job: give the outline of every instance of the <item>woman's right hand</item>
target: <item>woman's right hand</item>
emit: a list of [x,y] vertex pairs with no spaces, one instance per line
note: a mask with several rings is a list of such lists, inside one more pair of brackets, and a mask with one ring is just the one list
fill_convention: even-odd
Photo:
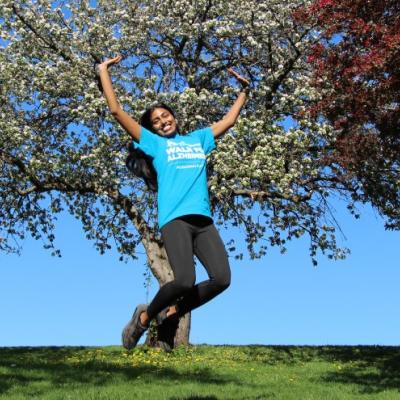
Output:
[[117,55],[119,56],[109,59],[108,59],[101,63],[97,65],[98,72],[101,72],[101,70],[107,70],[109,66],[115,65],[119,63],[123,58],[123,56],[121,55]]

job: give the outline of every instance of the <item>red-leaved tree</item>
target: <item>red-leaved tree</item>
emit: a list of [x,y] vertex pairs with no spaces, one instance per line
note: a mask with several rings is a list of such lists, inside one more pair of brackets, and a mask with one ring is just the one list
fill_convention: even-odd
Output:
[[387,227],[400,229],[399,194],[400,124],[400,4],[398,0],[316,0],[310,6],[299,9],[295,16],[299,22],[313,25],[320,39],[308,55],[308,60],[313,69],[313,81],[320,94],[319,100],[308,109],[315,117],[328,119],[336,129],[337,137],[335,147],[330,154],[332,165],[336,166],[346,178],[354,176],[354,184],[358,186],[358,194],[354,200],[371,201],[381,213],[389,217]]

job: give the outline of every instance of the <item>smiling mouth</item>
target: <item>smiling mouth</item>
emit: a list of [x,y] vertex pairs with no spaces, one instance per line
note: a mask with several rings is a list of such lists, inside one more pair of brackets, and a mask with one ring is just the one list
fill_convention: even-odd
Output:
[[169,124],[165,126],[164,126],[162,130],[164,131],[162,132],[164,132],[168,131],[171,127],[173,125]]

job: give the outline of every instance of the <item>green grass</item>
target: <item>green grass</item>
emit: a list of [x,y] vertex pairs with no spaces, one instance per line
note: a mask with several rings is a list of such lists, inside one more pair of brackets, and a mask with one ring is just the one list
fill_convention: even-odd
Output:
[[134,399],[203,400],[240,399],[328,400],[333,399],[400,399],[400,347],[344,346],[310,347],[302,346],[209,346],[204,345],[177,349],[169,355],[143,346],[128,352],[119,347],[104,347],[100,348],[82,347],[0,348],[0,399],[63,399],[83,399],[104,400]]

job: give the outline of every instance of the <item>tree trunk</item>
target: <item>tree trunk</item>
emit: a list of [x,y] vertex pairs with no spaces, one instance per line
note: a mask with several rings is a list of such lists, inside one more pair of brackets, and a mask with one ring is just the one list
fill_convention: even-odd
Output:
[[[147,254],[149,266],[154,276],[157,280],[161,288],[164,285],[168,282],[174,279],[172,270],[168,261],[168,258],[164,246],[159,242],[155,240],[149,240],[143,239],[142,242]],[[180,319],[178,328],[175,335],[174,342],[174,347],[181,345],[189,345],[189,339],[191,320],[191,314],[188,313]],[[155,344],[154,331],[150,329],[147,336],[146,343],[151,346]]]
[[189,343],[189,338],[191,323],[191,314],[190,312],[180,319],[178,329],[177,329],[174,341],[174,347],[176,347],[180,345],[188,345]]

